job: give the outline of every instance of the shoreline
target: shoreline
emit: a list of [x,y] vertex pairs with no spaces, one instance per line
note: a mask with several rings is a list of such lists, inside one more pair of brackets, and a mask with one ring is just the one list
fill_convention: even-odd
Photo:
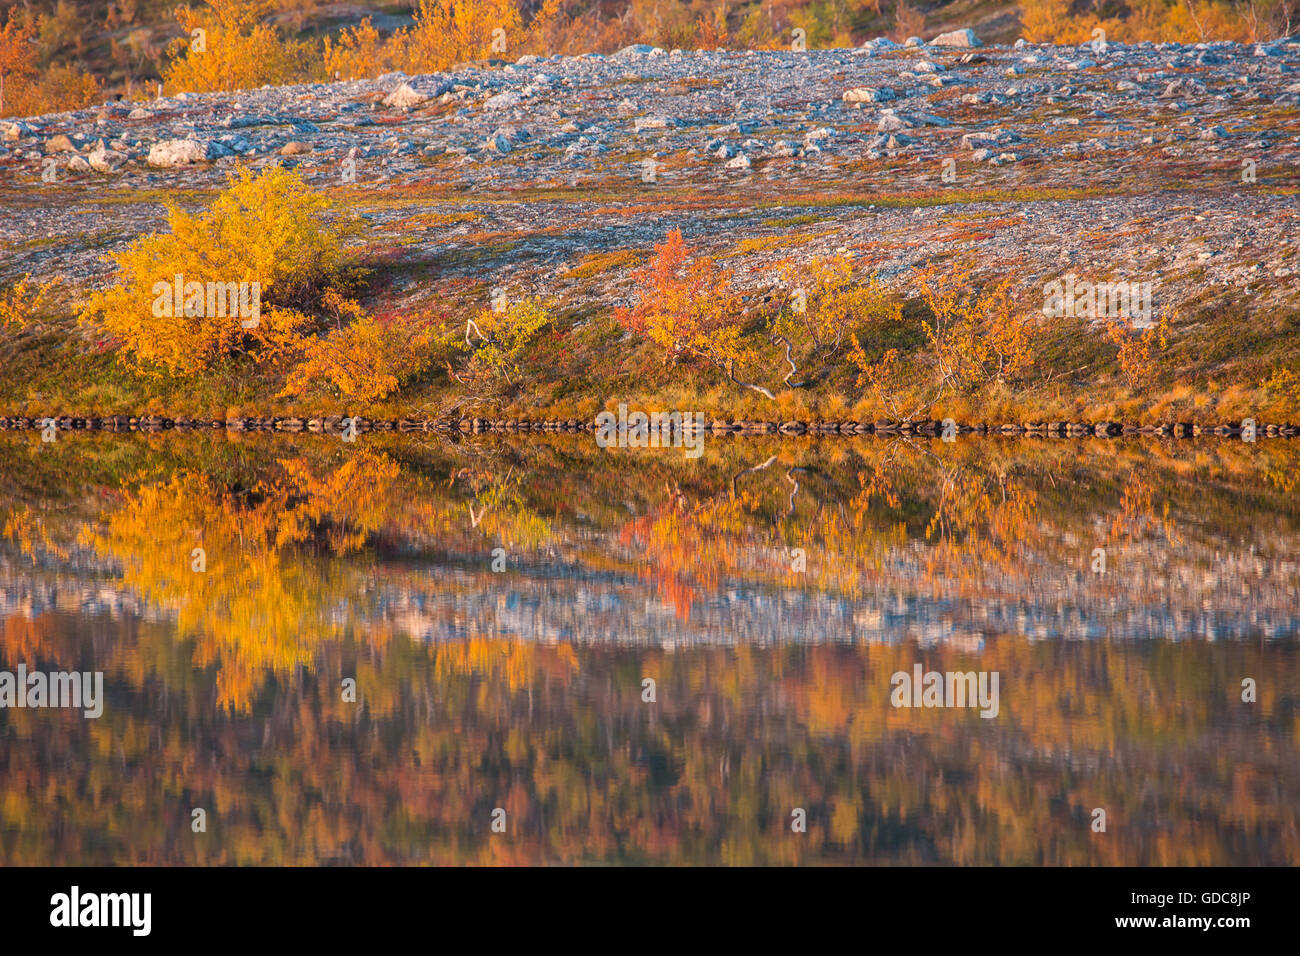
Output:
[[[349,417],[339,415],[310,417],[280,416],[197,419],[185,417],[115,415],[102,417],[65,415],[44,417],[0,416],[0,431],[42,431],[52,423],[56,431],[140,432],[218,430],[233,432],[259,432],[343,434],[350,426],[353,432],[429,432],[465,434],[553,432],[572,433],[597,431],[598,422],[575,419],[486,419],[481,417],[452,419],[373,419],[362,416]],[[1053,421],[1013,423],[951,423],[947,428],[949,439],[958,435],[1011,437],[1026,436],[1072,438],[1095,437],[1222,437],[1248,441],[1244,422],[1215,423],[1189,422],[1127,423],[1114,421]],[[714,435],[811,436],[910,436],[944,438],[944,420],[929,419],[914,421],[799,420],[777,421],[714,419],[701,427],[687,423],[686,430],[700,430]],[[1255,437],[1300,437],[1300,423],[1255,422]]]

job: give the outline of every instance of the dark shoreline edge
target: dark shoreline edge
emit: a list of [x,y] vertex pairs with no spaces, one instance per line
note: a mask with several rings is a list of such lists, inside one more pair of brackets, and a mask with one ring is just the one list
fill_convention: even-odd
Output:
[[[336,415],[324,417],[244,417],[225,419],[121,415],[104,417],[55,416],[37,417],[0,417],[0,431],[44,430],[52,422],[57,431],[112,431],[223,430],[228,431],[338,434],[372,432],[429,432],[466,434],[555,432],[571,433],[596,431],[597,422],[577,419],[501,419],[469,418],[447,419],[376,419]],[[952,438],[958,435],[1068,437],[1118,437],[1137,436],[1185,438],[1209,436],[1250,440],[1245,424],[1249,421],[1213,424],[1190,422],[1134,423],[1063,421],[994,424],[986,423],[954,423],[949,420],[887,421],[864,422],[852,420],[776,421],[714,419],[699,426],[688,422],[685,429],[713,434],[803,436],[845,436],[866,435]],[[1300,424],[1255,423],[1255,437],[1300,437]],[[660,432],[656,425],[647,434]]]

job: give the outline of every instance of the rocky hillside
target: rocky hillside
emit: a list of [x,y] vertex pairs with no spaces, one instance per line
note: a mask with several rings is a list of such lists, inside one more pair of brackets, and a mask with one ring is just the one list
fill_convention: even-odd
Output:
[[1057,48],[1028,46],[963,48],[952,41],[899,48],[884,39],[855,50],[694,54],[635,46],[611,56],[560,57],[437,75],[168,98],[23,120],[2,127],[4,276],[57,273],[88,283],[103,274],[102,253],[159,224],[164,194],[213,189],[234,164],[292,163],[314,183],[344,191],[367,217],[374,241],[400,243],[408,266],[541,287],[556,295],[597,293],[571,268],[596,253],[646,249],[673,226],[739,263],[780,252],[853,251],[867,267],[889,274],[930,257],[963,251],[1034,274],[1092,270],[1150,279],[1169,303],[1216,289],[1250,293],[1257,307],[1294,291],[1300,44],[1261,46]]

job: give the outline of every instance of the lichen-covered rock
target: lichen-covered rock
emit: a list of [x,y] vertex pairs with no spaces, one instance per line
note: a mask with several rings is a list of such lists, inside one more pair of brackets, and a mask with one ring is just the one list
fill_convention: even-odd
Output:
[[970,28],[946,32],[936,37],[930,41],[930,46],[949,47],[970,48],[982,46],[981,42]]

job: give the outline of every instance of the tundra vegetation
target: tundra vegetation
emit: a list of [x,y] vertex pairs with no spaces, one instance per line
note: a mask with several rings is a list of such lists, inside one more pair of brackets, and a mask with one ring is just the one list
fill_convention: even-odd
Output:
[[[205,209],[168,205],[166,230],[140,237],[106,258],[112,269],[106,285],[80,298],[60,284],[24,277],[0,291],[0,330],[6,407],[38,413],[52,392],[73,411],[109,415],[155,408],[174,414],[218,415],[233,407],[272,412],[446,413],[457,409],[487,416],[588,416],[616,400],[770,419],[799,415],[916,420],[927,417],[1052,416],[1080,413],[1158,416],[1187,397],[1188,378],[1168,349],[1172,321],[1189,337],[1219,335],[1213,324],[1192,324],[1164,312],[1148,330],[1124,320],[1044,317],[1042,288],[955,256],[916,267],[898,292],[856,269],[850,256],[798,258],[787,250],[736,276],[720,254],[695,249],[674,229],[635,263],[619,258],[630,279],[630,301],[607,310],[565,311],[555,302],[482,283],[436,283],[417,301],[398,307],[385,289],[390,262],[368,245],[359,218],[290,169],[272,164],[257,174],[241,166]],[[1208,387],[1224,398],[1216,411],[1235,417],[1293,412],[1298,392],[1295,352],[1281,336],[1246,365],[1221,367]],[[213,291],[243,284],[261,289],[257,320],[244,322],[231,308],[212,310]],[[1083,357],[1087,373],[1063,380],[1061,363]]]

